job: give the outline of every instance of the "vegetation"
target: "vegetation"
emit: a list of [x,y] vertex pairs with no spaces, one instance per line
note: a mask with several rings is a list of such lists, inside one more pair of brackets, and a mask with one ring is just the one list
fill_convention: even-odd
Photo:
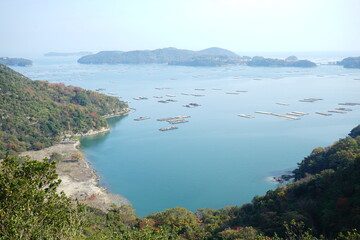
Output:
[[0,168],[0,239],[73,239],[193,239],[226,240],[242,239],[253,240],[318,240],[322,239],[359,240],[360,236],[356,229],[360,229],[360,136],[341,139],[330,147],[314,149],[310,155],[304,159],[294,171],[295,181],[269,191],[263,196],[256,196],[251,202],[240,207],[234,206],[217,210],[211,209],[200,209],[195,213],[179,207],[152,214],[142,219],[137,217],[130,206],[113,207],[107,212],[81,205],[72,206],[69,199],[55,191],[59,183],[55,171],[55,161],[36,162],[27,159],[21,165],[16,157],[6,157]]
[[26,159],[24,163],[20,164],[19,159],[15,157],[6,157],[2,162],[0,173],[0,239],[8,240],[19,239],[65,239],[74,238],[82,234],[81,225],[82,225],[81,210],[81,206],[73,206],[70,199],[62,193],[58,194],[56,189],[60,182],[55,171],[55,163],[51,163],[47,161],[42,162]]
[[203,55],[205,56],[200,56],[194,57],[188,60],[186,60],[172,61],[167,64],[171,65],[175,65],[192,66],[196,67],[199,66],[205,66],[212,67],[232,64],[241,64],[243,60],[239,57],[221,56],[217,56]]
[[228,50],[219,48],[210,48],[199,51],[195,51],[172,48],[164,48],[162,49],[158,49],[151,51],[147,50],[139,51],[141,50],[135,51],[124,52],[120,51],[103,51],[93,55],[84,56],[78,60],[79,63],[88,64],[143,64],[160,63],[179,62],[188,61],[195,57],[210,56],[221,56],[225,57],[238,58],[238,55]]
[[0,64],[11,66],[30,66],[32,65],[32,61],[27,59],[21,58],[12,58],[4,57],[0,57]]
[[355,138],[358,136],[360,136],[360,125],[358,125],[358,126],[351,130],[351,131],[349,135],[350,137]]
[[106,120],[101,116],[118,112],[127,107],[124,103],[113,97],[108,96],[91,91],[87,91],[78,87],[68,86],[41,81],[33,81],[3,65],[0,66],[0,160],[7,154],[18,153],[27,150],[36,150],[50,146],[59,141],[64,134],[75,134],[88,132],[90,129],[96,130],[108,126]]
[[348,57],[337,63],[338,65],[342,65],[345,68],[360,68],[360,57]]
[[296,60],[298,59],[294,56],[289,56],[286,60],[278,59],[266,58],[257,56],[252,58],[252,60],[247,62],[248,67],[249,66],[264,67],[301,67],[305,68],[316,67],[316,64],[308,60]]

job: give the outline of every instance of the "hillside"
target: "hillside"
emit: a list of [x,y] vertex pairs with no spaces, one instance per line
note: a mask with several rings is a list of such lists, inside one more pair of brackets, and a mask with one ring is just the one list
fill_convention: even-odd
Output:
[[212,48],[206,49],[199,51],[195,51],[173,48],[162,48],[164,49],[148,50],[141,50],[124,52],[120,51],[103,51],[93,55],[84,56],[77,61],[83,64],[148,64],[163,63],[167,63],[175,61],[185,61],[189,60],[194,57],[203,56],[222,56],[231,57],[235,58],[240,57],[231,51],[219,48]]
[[28,150],[37,150],[50,146],[56,142],[58,142],[65,133],[72,134],[84,133],[90,130],[97,130],[108,127],[107,121],[101,116],[120,112],[127,108],[126,104],[113,97],[82,89],[78,87],[68,86],[41,81],[33,81],[5,66],[0,64],[0,158],[3,158],[6,153],[16,153]]
[[[269,191],[265,195],[253,197],[252,202],[241,206],[225,207],[219,210],[209,209],[200,209],[195,213],[191,212],[184,208],[179,207],[152,214],[142,219],[136,217],[132,209],[126,206],[111,210],[105,214],[95,209],[89,209],[87,219],[89,227],[85,227],[85,234],[90,238],[96,234],[97,238],[120,239],[188,239],[231,240],[237,239],[260,240],[315,240],[324,239],[355,240],[360,239],[360,234],[355,230],[360,228],[360,136],[355,138],[347,137],[326,148],[315,148],[309,156],[304,159],[294,171],[296,177],[295,181]],[[316,170],[308,170],[317,165]]]
[[300,67],[305,68],[316,67],[316,64],[308,60],[298,60],[295,56],[291,56],[284,60],[280,59],[276,59],[260,57],[256,56],[258,57],[253,57],[252,60],[247,62],[248,67],[249,66],[256,67]]
[[360,68],[360,57],[348,57],[337,63],[338,65],[342,65],[345,68]]
[[[311,228],[314,235],[323,235],[328,239],[333,239],[341,232],[351,231],[353,229],[360,229],[360,180],[359,176],[360,168],[360,138],[357,134],[355,138],[347,137],[336,142],[331,146],[324,148],[315,148],[309,156],[305,158],[293,172],[295,176],[295,181],[269,191],[263,196],[258,196],[254,197],[251,203],[238,207],[230,207],[218,210],[204,209],[199,211],[204,223],[210,223],[217,226],[217,232],[223,231],[228,227],[234,229],[241,227],[250,226],[267,235],[273,236],[275,232],[280,236],[285,236],[284,222],[290,222],[293,220],[304,223],[306,228]],[[353,129],[359,129],[359,126]],[[356,130],[351,131],[353,134]]]
[[4,57],[0,57],[0,64],[1,64],[9,66],[30,66],[32,65],[32,61],[27,59],[21,58],[12,58]]

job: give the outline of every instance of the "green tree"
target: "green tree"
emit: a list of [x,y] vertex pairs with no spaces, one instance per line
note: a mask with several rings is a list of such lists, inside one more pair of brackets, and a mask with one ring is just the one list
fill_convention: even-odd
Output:
[[57,152],[53,152],[50,156],[50,161],[59,162],[63,160],[63,155]]
[[55,190],[61,181],[57,177],[55,170],[55,162],[50,163],[46,159],[42,162],[31,160],[28,157],[23,164],[20,164],[18,158],[8,156],[1,162],[0,173],[0,239],[67,239],[74,238],[81,234],[81,206],[73,207],[71,200],[62,193],[58,194]]

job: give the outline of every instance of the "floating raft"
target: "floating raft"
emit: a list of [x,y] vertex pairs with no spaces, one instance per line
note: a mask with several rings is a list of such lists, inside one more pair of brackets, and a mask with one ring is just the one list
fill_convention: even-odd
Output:
[[300,118],[298,117],[285,115],[283,114],[271,113],[271,115],[275,116],[282,119],[291,120],[299,120]]
[[167,131],[177,129],[179,128],[175,126],[172,126],[170,127],[161,128],[158,130],[163,131]]
[[238,114],[239,117],[250,118],[254,118],[256,117],[251,115],[245,114]]
[[354,111],[352,109],[346,108],[335,108],[336,110],[345,111]]
[[136,121],[140,121],[150,119],[150,117],[144,116],[146,117],[141,117],[133,119]]
[[185,119],[188,118],[189,118],[192,116],[184,115],[183,116],[179,116],[166,118],[157,119],[157,121],[165,121],[171,124],[174,124],[185,123],[189,121]]
[[338,105],[344,105],[353,106],[360,105],[360,103],[348,102],[344,103],[338,103]]
[[298,116],[302,116],[310,114],[308,113],[302,112],[293,111],[293,112],[286,113],[287,115]]
[[186,105],[183,105],[183,107],[192,108],[197,107],[202,105],[195,103],[190,103]]
[[255,111],[255,113],[262,114],[271,115],[272,113],[271,112],[259,111]]
[[143,97],[136,97],[132,99],[136,100],[147,100],[149,98]]
[[314,112],[317,114],[326,116],[330,116],[333,114],[321,112]]
[[306,98],[298,101],[301,102],[314,102],[319,101],[324,99],[318,98]]
[[277,102],[276,104],[285,106],[289,106],[291,104],[282,102]]
[[344,111],[334,110],[329,110],[328,112],[335,113],[344,114],[348,112]]

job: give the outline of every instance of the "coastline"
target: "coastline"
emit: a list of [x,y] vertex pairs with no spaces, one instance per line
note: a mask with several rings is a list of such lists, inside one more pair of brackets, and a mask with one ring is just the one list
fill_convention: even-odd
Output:
[[[98,208],[106,212],[113,205],[119,206],[126,205],[131,205],[129,201],[124,197],[118,194],[109,193],[106,188],[101,187],[99,183],[99,177],[91,166],[89,161],[78,148],[80,145],[80,141],[68,140],[64,140],[59,143],[44,149],[36,151],[27,151],[20,154],[20,156],[28,156],[32,159],[41,161],[45,158],[50,159],[51,154],[56,153],[60,154],[64,158],[56,163],[56,169],[59,179],[61,179],[61,183],[58,188],[58,192],[64,191],[63,192],[74,201]],[[110,131],[110,128],[103,128],[97,131],[93,130],[83,134],[74,134],[79,137],[102,134]],[[128,114],[131,110],[127,109],[126,110],[106,117],[108,118],[120,116]]]

